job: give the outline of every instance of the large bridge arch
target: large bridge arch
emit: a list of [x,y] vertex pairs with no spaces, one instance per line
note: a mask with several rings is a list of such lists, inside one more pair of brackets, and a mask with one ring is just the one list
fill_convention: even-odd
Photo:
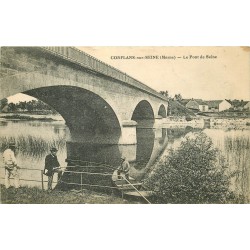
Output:
[[74,141],[93,143],[101,143],[114,144],[118,143],[121,135],[121,124],[119,119],[110,104],[98,95],[88,90],[82,88],[70,86],[57,86],[42,87],[26,91],[24,93],[34,97],[48,104],[61,114],[70,130],[71,136],[71,140]]

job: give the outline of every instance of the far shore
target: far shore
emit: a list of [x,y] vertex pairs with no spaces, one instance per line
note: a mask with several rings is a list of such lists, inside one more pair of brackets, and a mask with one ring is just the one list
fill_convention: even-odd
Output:
[[[169,116],[162,119],[162,124],[167,125],[176,125],[198,127],[205,127],[203,126],[208,125],[215,126],[213,125],[230,126],[250,126],[250,117],[225,117],[211,116],[207,117],[201,116],[190,117],[184,116]],[[3,119],[10,120],[33,121],[40,121],[47,122],[60,121],[64,121],[60,114],[56,114],[46,113],[48,114],[40,113],[30,113],[26,112],[22,113],[15,112],[17,113],[0,113],[0,118]]]
[[182,117],[170,116],[168,117],[163,119],[163,124],[170,125],[178,125],[197,126],[212,125],[241,125],[250,126],[250,118],[246,117],[245,118],[239,117],[240,118],[234,117],[226,117],[222,118],[216,117],[193,117],[189,119],[186,119],[186,117]]
[[48,122],[59,121],[63,121],[63,119],[60,115],[56,114],[39,114],[33,113],[35,114],[27,113],[0,113],[0,118],[8,120],[14,120],[31,121],[43,121]]

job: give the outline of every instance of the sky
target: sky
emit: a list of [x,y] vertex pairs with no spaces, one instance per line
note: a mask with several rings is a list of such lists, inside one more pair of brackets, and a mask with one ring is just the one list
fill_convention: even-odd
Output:
[[[250,100],[250,48],[242,47],[78,47],[78,48],[91,55],[121,70],[158,91],[164,90],[168,90],[171,96],[179,93],[185,98],[200,98],[205,100],[214,99],[212,100],[227,99],[239,99]],[[146,56],[164,56],[170,57],[182,57],[174,59],[145,59]],[[144,57],[144,59],[114,59],[117,56],[127,56]],[[215,58],[207,57],[208,56],[214,56]]]
[[[172,97],[176,94],[181,94],[183,98],[197,98],[205,100],[241,99],[246,100],[250,100],[250,48],[242,47],[141,47],[135,46],[133,47],[77,47],[77,48],[118,69],[149,86],[157,91],[168,91]],[[8,98],[10,102],[27,101],[35,99],[19,94]],[[153,60],[152,57],[158,57]],[[143,59],[136,59],[139,57]],[[130,59],[125,58],[130,57]]]
[[28,101],[26,102],[33,100],[37,100],[36,98],[29,96],[25,94],[19,93],[21,94],[18,94],[11,96],[7,98],[9,103],[17,103],[21,101]]

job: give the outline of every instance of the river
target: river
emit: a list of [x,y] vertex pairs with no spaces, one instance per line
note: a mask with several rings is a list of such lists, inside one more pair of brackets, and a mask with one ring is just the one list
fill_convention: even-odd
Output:
[[[62,167],[67,167],[66,158],[80,159],[80,160],[105,163],[115,167],[119,165],[120,155],[125,155],[131,166],[131,176],[138,179],[142,179],[145,173],[151,169],[156,160],[167,155],[170,148],[177,148],[185,136],[201,131],[207,134],[212,140],[215,146],[219,148],[221,152],[228,162],[231,170],[239,170],[240,174],[234,179],[233,188],[236,191],[244,194],[249,202],[250,172],[249,145],[250,137],[250,126],[245,126],[237,128],[218,126],[204,128],[201,127],[195,128],[183,125],[172,126],[166,125],[163,127],[155,129],[141,129],[137,130],[137,145],[114,145],[94,144],[94,145],[74,143],[70,142],[70,133],[62,118],[55,121],[32,121],[12,120],[0,118],[0,148],[1,154],[5,149],[9,141],[15,141],[18,147],[16,153],[16,155],[20,168],[21,185],[41,187],[41,171],[44,167],[44,161],[45,157],[49,152],[50,148],[54,146],[58,148],[58,159]],[[3,162],[0,160],[0,183],[4,184],[4,169]]]

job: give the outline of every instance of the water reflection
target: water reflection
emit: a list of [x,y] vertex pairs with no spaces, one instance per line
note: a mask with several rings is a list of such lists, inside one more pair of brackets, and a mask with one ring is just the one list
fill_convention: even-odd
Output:
[[[21,181],[21,185],[34,186],[41,187],[41,173],[38,169],[42,170],[44,167],[44,161],[45,157],[50,151],[51,147],[55,146],[59,149],[58,154],[58,158],[60,163],[62,167],[66,167],[65,159],[66,157],[66,136],[68,132],[67,128],[64,124],[64,122],[56,122],[26,121],[5,121],[5,125],[2,127],[0,123],[0,148],[1,154],[8,147],[9,142],[13,142],[17,145],[16,156],[18,164],[21,168],[21,179],[26,179]],[[4,161],[0,160],[0,175],[1,183],[4,183],[3,179],[4,177],[4,169],[3,162]],[[57,128],[63,131],[60,135],[54,132],[54,128]],[[28,168],[29,170],[24,169]]]
[[[131,176],[138,179],[142,179],[147,172],[150,171],[156,160],[162,155],[168,155],[168,148],[177,148],[180,144],[183,138],[196,132],[203,131],[211,138],[215,146],[219,148],[229,163],[231,170],[239,170],[239,175],[236,177],[233,188],[240,193],[241,191],[249,198],[250,175],[249,142],[250,140],[249,127],[245,127],[240,129],[218,128],[205,128],[205,129],[180,126],[179,127],[151,128],[137,129],[137,144],[133,145],[128,145],[85,143],[73,142],[69,140],[69,131],[63,121],[52,122],[30,121],[10,121],[0,120],[0,147],[1,153],[4,151],[9,141],[15,141],[18,146],[17,155],[17,159],[21,168],[43,169],[45,156],[49,153],[50,147],[55,146],[59,148],[58,157],[60,163],[62,167],[67,167],[66,158],[95,162],[105,163],[115,168],[120,164],[120,156],[125,155],[131,166]],[[37,171],[22,170],[21,175],[21,179],[29,179],[41,181],[41,172]],[[36,186],[41,187],[41,183],[32,181],[33,182],[22,181],[20,185]],[[1,183],[3,183],[4,172],[2,160],[0,162],[0,171]],[[114,171],[110,168],[109,172]]]
[[147,164],[151,156],[153,150],[154,144],[155,134],[153,130],[154,129],[137,129],[137,143],[136,154],[136,158],[132,165],[135,169],[140,170],[146,167]]
[[3,120],[0,120],[0,126],[3,127],[8,125],[8,122]]
[[87,144],[76,142],[67,142],[67,154],[69,159],[101,163],[104,163],[113,166],[113,168],[117,168],[120,163],[120,159],[121,155],[125,156],[130,163],[131,167],[131,175],[135,178],[142,178],[148,169],[154,162],[166,145],[167,138],[166,134],[167,130],[165,129],[137,129],[137,144],[133,145],[117,145],[91,144]]
[[119,164],[120,158],[120,153],[118,145],[93,144],[88,144],[76,142],[67,142],[67,155],[68,159],[85,161],[99,163],[104,163],[110,165],[115,165]]

